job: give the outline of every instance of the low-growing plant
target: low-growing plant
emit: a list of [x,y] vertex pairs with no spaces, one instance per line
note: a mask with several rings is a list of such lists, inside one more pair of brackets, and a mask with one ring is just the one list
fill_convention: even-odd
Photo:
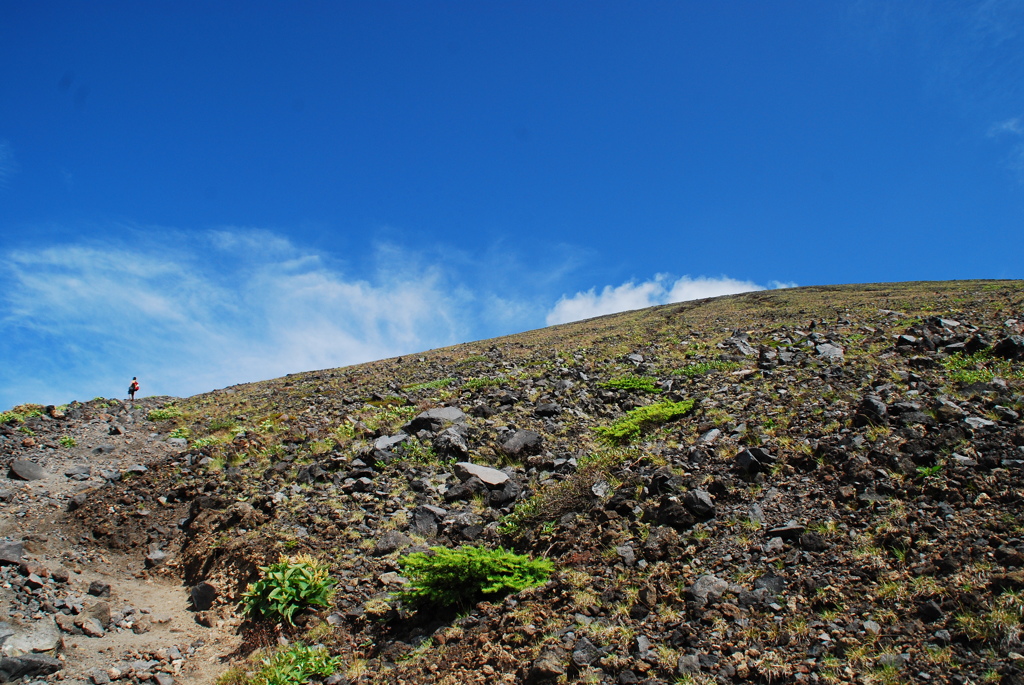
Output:
[[493,386],[498,386],[504,383],[507,379],[503,376],[491,378],[484,377],[466,380],[463,384],[463,387],[470,390]]
[[656,403],[631,410],[623,417],[616,421],[610,426],[598,427],[594,429],[598,434],[610,442],[620,444],[629,442],[651,427],[682,417],[691,411],[694,405],[694,400],[685,400],[677,402],[669,401]]
[[0,413],[0,424],[9,424],[20,423],[24,421],[24,416],[21,414],[12,410]]
[[229,430],[235,427],[236,423],[234,420],[226,418],[218,418],[210,421],[209,426],[209,431]]
[[66,435],[62,435],[58,440],[58,442],[62,447],[69,448],[76,446],[76,441],[73,437]]
[[398,593],[397,597],[411,606],[435,605],[442,606],[465,606],[485,598],[496,598],[544,583],[553,571],[553,563],[546,559],[535,559],[500,548],[493,550],[476,546],[463,546],[456,549],[434,547],[428,552],[418,552],[401,557],[398,562],[404,576],[409,579],[409,584]]
[[608,389],[616,389],[632,391],[640,391],[652,393],[657,393],[661,392],[660,388],[656,387],[657,380],[653,377],[631,374],[602,383],[600,387]]
[[680,375],[692,378],[698,376],[706,374],[712,371],[719,371],[732,370],[740,367],[740,363],[718,360],[711,360],[691,363],[680,369],[673,371],[673,375]]
[[255,673],[250,675],[241,669],[231,669],[218,679],[217,685],[303,685],[313,678],[322,679],[334,674],[341,665],[341,656],[332,656],[323,645],[307,645],[301,642],[295,642],[264,655],[258,660],[259,668]]
[[148,420],[156,422],[160,421],[164,421],[179,417],[182,415],[180,408],[173,405],[150,411],[147,416]]
[[191,433],[187,427],[180,427],[176,428],[169,434],[171,438],[183,438],[187,439]]
[[220,441],[217,437],[213,436],[205,436],[207,437],[200,438],[192,442],[192,447],[197,448],[202,448],[220,443]]
[[329,607],[335,582],[330,576],[327,567],[307,553],[291,557],[282,557],[276,563],[260,568],[263,577],[258,581],[249,585],[242,598],[243,612],[257,619],[283,619],[292,624],[296,613],[309,607]]

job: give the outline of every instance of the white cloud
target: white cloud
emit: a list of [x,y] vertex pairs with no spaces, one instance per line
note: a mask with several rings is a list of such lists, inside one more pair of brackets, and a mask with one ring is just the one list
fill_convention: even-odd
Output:
[[[607,285],[598,293],[595,287],[585,292],[579,292],[570,297],[563,295],[546,316],[547,325],[571,322],[608,314],[670,303],[766,289],[766,287],[750,281],[743,281],[724,276],[717,278],[684,276],[672,282],[667,274],[657,274],[653,279],[638,284],[632,281],[616,286]],[[784,284],[774,281],[767,288],[792,287],[796,284]]]
[[236,383],[275,377],[286,373],[347,365],[454,343],[464,337],[465,301],[445,287],[443,273],[410,267],[411,259],[402,262],[401,276],[382,269],[372,280],[353,279],[279,236],[266,232],[231,229],[192,238],[171,232],[157,242],[141,238],[131,247],[92,244],[17,250],[0,257],[0,356],[8,361],[0,370],[0,405],[28,401],[57,403],[99,395],[119,396],[128,379],[138,374],[145,394],[186,395]]

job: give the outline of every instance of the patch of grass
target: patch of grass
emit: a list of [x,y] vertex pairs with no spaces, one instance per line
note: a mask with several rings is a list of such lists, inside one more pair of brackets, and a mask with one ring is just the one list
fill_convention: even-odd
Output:
[[172,430],[168,437],[175,438],[183,438],[187,439],[190,435],[190,430],[186,427],[179,427]]
[[69,448],[76,446],[76,441],[73,437],[66,435],[62,435],[58,440],[58,442],[62,447]]
[[611,443],[622,444],[627,443],[639,436],[646,430],[684,416],[692,410],[695,403],[694,400],[685,400],[677,402],[669,401],[656,403],[634,409],[609,426],[593,428],[599,435]]
[[148,413],[147,419],[151,421],[157,422],[169,420],[179,417],[182,415],[181,409],[172,405],[162,408],[153,410]]
[[332,657],[327,649],[322,645],[309,646],[301,642],[295,642],[265,654],[257,660],[258,670],[253,673],[240,668],[232,668],[216,680],[217,685],[304,685],[311,680],[320,680],[334,674],[340,666],[342,660],[340,656]]
[[493,550],[475,546],[463,546],[456,549],[434,547],[428,552],[418,552],[401,557],[398,562],[403,574],[411,582],[396,595],[404,602],[412,606],[435,605],[443,606],[470,605],[482,597],[498,597],[544,583],[553,571],[553,563],[546,559],[534,559],[500,548]]
[[655,384],[658,380],[652,377],[631,374],[611,380],[601,384],[600,387],[608,389],[614,389],[632,391],[639,391],[653,393],[660,393],[661,391]]
[[953,382],[965,384],[991,382],[996,376],[1015,379],[1024,379],[1024,370],[1014,367],[1013,363],[993,356],[989,350],[982,350],[969,355],[958,353],[951,355],[942,361],[942,365],[946,372],[947,379]]
[[196,440],[192,442],[192,447],[197,448],[202,448],[218,444],[221,442],[220,439],[214,436],[207,436]]
[[234,420],[226,418],[224,418],[210,420],[209,429],[212,432],[223,430],[231,430],[236,426],[236,422]]
[[719,360],[710,360],[708,361],[695,362],[672,372],[673,375],[679,375],[691,378],[706,374],[712,371],[725,371],[738,369],[741,365],[739,363]]
[[0,413],[0,424],[7,424],[22,423],[25,417],[21,414],[12,410]]
[[470,379],[464,382],[462,387],[467,389],[474,390],[486,387],[499,386],[503,384],[507,380],[505,376],[500,376],[496,377],[485,377]]

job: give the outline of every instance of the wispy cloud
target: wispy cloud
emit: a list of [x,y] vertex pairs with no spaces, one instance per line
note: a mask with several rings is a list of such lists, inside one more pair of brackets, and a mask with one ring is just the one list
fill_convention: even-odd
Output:
[[1019,117],[1014,117],[994,124],[989,128],[989,137],[998,137],[1005,134],[1017,136],[1024,134],[1024,125]]
[[547,315],[546,322],[550,325],[586,319],[597,316],[675,302],[781,287],[794,287],[795,284],[774,281],[767,286],[723,276],[717,278],[684,276],[674,281],[667,274],[658,274],[653,279],[639,283],[630,281],[617,286],[606,285],[598,292],[596,288],[570,296],[563,295]]
[[466,302],[446,287],[444,274],[432,269],[380,269],[371,279],[356,279],[273,233],[232,229],[208,233],[197,239],[171,233],[166,240],[133,246],[75,245],[9,252],[0,263],[0,355],[8,361],[0,372],[0,404],[27,401],[62,401],[96,395],[119,395],[126,379],[139,375],[146,393],[182,395],[291,372],[351,364],[456,342],[465,337]]

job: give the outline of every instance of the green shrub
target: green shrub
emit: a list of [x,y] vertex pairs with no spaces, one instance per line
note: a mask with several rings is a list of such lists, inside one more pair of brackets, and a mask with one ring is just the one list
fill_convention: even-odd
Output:
[[694,400],[685,400],[680,402],[665,401],[634,409],[629,412],[610,426],[604,427],[597,427],[593,430],[611,443],[627,443],[651,427],[662,424],[680,417],[690,412],[694,405]]
[[186,427],[179,427],[170,432],[170,438],[185,438],[187,439],[190,435],[190,430]]
[[23,415],[12,410],[13,411],[0,412],[0,424],[9,424],[20,423],[24,421],[24,417]]
[[182,416],[181,410],[177,407],[173,406],[169,406],[164,408],[150,411],[147,416],[148,420],[156,422],[168,420]]
[[657,379],[650,377],[631,374],[601,384],[601,388],[614,389],[618,389],[632,391],[640,391],[652,393],[658,393],[662,391],[655,384]]
[[62,446],[66,448],[70,448],[76,446],[76,440],[72,437],[67,435],[63,435],[58,439],[58,443]]
[[258,581],[249,585],[241,600],[244,613],[258,619],[283,619],[292,625],[295,614],[306,608],[314,606],[327,607],[333,594],[334,581],[330,576],[327,568],[310,555],[303,554],[292,557],[281,557],[278,562],[265,567],[260,567],[263,577]]
[[199,449],[221,443],[220,439],[215,436],[208,436],[201,438],[197,439],[192,442],[192,447]]
[[407,555],[397,562],[410,583],[396,595],[403,601],[413,606],[430,605],[450,606],[471,604],[482,598],[495,598],[544,583],[554,568],[548,559],[534,559],[499,548],[495,550],[474,546],[463,546],[456,549],[433,547],[430,552],[420,552]]

